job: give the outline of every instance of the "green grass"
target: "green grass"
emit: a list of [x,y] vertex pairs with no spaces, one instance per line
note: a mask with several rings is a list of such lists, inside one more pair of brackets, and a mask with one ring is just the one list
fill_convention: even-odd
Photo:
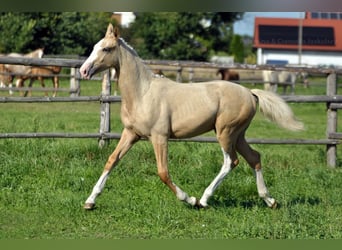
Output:
[[[255,149],[261,152],[265,179],[270,192],[279,202],[279,209],[270,210],[258,196],[254,176],[244,160],[224,181],[209,201],[210,209],[198,210],[180,202],[158,178],[152,145],[144,140],[136,144],[112,173],[101,196],[97,200],[97,209],[91,212],[83,210],[82,206],[98,178],[109,155],[118,141],[112,141],[107,148],[99,149],[97,139],[1,139],[0,147],[0,238],[19,239],[155,239],[330,239],[342,238],[342,200],[340,193],[342,182],[342,154],[338,152],[338,167],[332,170],[326,166],[325,146],[305,145],[252,145]],[[0,132],[97,132],[99,125],[99,103],[70,103],[28,104],[8,103],[0,105]],[[222,163],[222,155],[218,145],[208,143],[170,142],[169,167],[173,181],[191,195],[199,197],[218,172]],[[289,133],[266,121],[258,114],[248,130],[248,137],[259,138],[310,138],[321,139],[325,137],[326,112],[324,104],[290,104],[297,116],[304,121],[308,130],[298,133]],[[84,82],[81,89],[84,94],[98,95],[100,89],[99,84],[94,82]],[[118,118],[119,104],[112,104],[112,131],[119,132],[122,126]],[[311,88],[312,93],[323,91],[324,87]],[[309,90],[298,88],[299,94]],[[342,131],[340,117],[338,131]]]

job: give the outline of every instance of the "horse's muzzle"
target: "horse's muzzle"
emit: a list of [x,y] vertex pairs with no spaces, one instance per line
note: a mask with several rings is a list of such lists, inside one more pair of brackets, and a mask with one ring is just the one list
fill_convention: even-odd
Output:
[[91,78],[92,74],[91,74],[93,70],[92,71],[93,66],[92,68],[92,63],[88,63],[87,62],[83,63],[83,64],[80,69],[80,73],[82,78],[89,79]]

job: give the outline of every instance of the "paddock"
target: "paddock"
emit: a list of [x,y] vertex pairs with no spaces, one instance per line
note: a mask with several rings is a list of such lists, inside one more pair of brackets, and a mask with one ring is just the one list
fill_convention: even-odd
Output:
[[[341,102],[341,95],[326,95],[328,81],[336,80],[332,75],[325,81],[318,83],[319,91],[303,96],[300,88],[295,96],[283,96],[296,111],[304,109],[303,114],[317,112],[316,116],[306,117],[307,136],[286,137],[289,134],[278,134],[270,139],[267,135],[280,130],[267,122],[249,129],[252,133],[248,140],[254,147],[262,148],[266,176],[271,191],[279,197],[280,209],[269,211],[256,197],[254,178],[244,161],[222,185],[208,210],[200,211],[186,207],[171,196],[156,176],[153,152],[146,142],[138,143],[111,177],[107,186],[110,192],[103,192],[101,209],[85,214],[82,210],[84,198],[120,135],[118,112],[121,97],[102,94],[101,77],[95,81],[80,81],[80,94],[64,92],[56,97],[42,97],[40,92],[31,98],[1,96],[1,107],[11,107],[11,110],[1,109],[2,117],[7,118],[1,124],[8,124],[8,129],[1,128],[0,148],[1,168],[1,224],[0,237],[5,238],[49,239],[54,238],[73,239],[88,238],[105,239],[204,239],[340,239],[342,235],[341,203],[340,190],[342,177],[341,166],[341,155],[339,150],[335,169],[326,168],[326,145],[340,146],[341,139],[331,139],[325,132],[328,119],[328,108],[337,110]],[[214,143],[215,139],[209,136],[171,143],[171,175],[187,189],[197,189],[205,183],[208,176],[214,176],[221,161],[221,155]],[[99,113],[104,104],[110,107],[110,130],[99,132],[100,124],[104,124],[105,112]],[[20,119],[10,112],[25,107]],[[98,148],[98,139],[103,139],[109,146]],[[324,77],[337,72],[321,70]],[[188,79],[187,68],[183,68],[183,78]],[[194,80],[199,76],[192,64]],[[341,131],[341,116],[338,121],[337,131]],[[70,118],[66,120],[62,108],[68,112]],[[316,129],[320,131],[319,136],[310,134]],[[64,83],[64,87],[71,86],[68,78]],[[55,131],[50,125],[56,126],[59,132]],[[316,87],[314,83],[310,90]],[[1,94],[8,95],[7,91]]]
[[[99,145],[103,146],[108,143],[108,140],[121,138],[120,132],[111,132],[110,115],[110,104],[122,101],[120,96],[111,96],[111,82],[107,81],[102,87],[102,93],[97,96],[81,96],[80,79],[78,69],[84,60],[74,59],[60,59],[44,58],[40,59],[30,58],[19,58],[0,57],[0,64],[19,64],[35,66],[58,66],[70,68],[71,76],[64,76],[70,78],[70,97],[0,97],[0,102],[4,103],[17,102],[21,103],[26,102],[30,103],[34,102],[41,103],[66,102],[100,102],[100,124],[98,133],[57,133],[43,132],[35,133],[31,132],[19,133],[13,133],[9,132],[0,134],[0,139],[13,138],[95,138],[99,139]],[[341,143],[342,133],[337,131],[337,110],[342,108],[342,96],[338,94],[337,75],[342,73],[342,71],[336,69],[314,68],[286,68],[290,71],[306,71],[312,74],[326,75],[326,95],[300,95],[282,96],[287,102],[294,103],[325,103],[327,107],[327,118],[325,122],[327,127],[326,137],[318,139],[281,139],[259,138],[247,138],[248,142],[254,144],[281,144],[326,145],[326,151],[327,165],[331,167],[336,167],[337,146]],[[176,78],[181,82],[183,72],[187,72],[188,82],[196,82],[194,79],[194,71],[202,72],[207,71],[215,72],[223,66],[211,63],[195,62],[167,61],[162,61],[146,60],[145,63],[164,72],[174,70],[177,72]],[[233,69],[241,71],[278,70],[284,70],[284,67],[263,66],[249,65],[235,65]],[[199,142],[216,142],[216,138],[212,137],[195,137],[184,141]],[[40,91],[45,91],[50,89],[41,88]],[[252,84],[259,84],[255,80]],[[250,83],[249,79],[244,81]],[[18,90],[13,87],[12,90]]]

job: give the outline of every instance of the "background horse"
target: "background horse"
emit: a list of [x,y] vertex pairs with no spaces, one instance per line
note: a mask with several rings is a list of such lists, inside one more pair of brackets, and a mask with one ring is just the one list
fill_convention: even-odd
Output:
[[[12,88],[12,84],[13,78],[8,70],[6,69],[4,64],[0,64],[0,87],[3,88],[8,86],[8,87]],[[13,93],[13,91],[11,90],[9,90],[9,94],[12,95]]]
[[297,77],[298,72],[283,71],[279,71],[263,70],[262,74],[264,83],[264,89],[276,93],[277,91],[278,85],[281,85],[283,88],[283,94],[286,94],[286,90],[289,85],[290,89],[290,94],[294,94],[295,85]]
[[216,75],[221,74],[221,80],[225,80],[228,81],[232,80],[236,80],[238,81],[240,79],[239,74],[237,71],[231,70],[228,68],[221,68],[217,71]]
[[[250,90],[240,85],[221,80],[191,84],[178,83],[165,77],[157,77],[142,61],[137,54],[124,40],[119,37],[118,29],[109,24],[105,37],[96,44],[91,54],[81,67],[80,72],[83,78],[89,79],[98,72],[114,67],[118,73],[118,82],[121,94],[121,118],[124,128],[120,139],[114,151],[109,157],[102,173],[94,187],[84,206],[85,209],[94,209],[96,197],[101,193],[110,174],[113,169],[134,144],[142,138],[147,138],[152,142],[157,163],[158,174],[160,178],[174,193],[178,199],[193,206],[206,207],[208,200],[225,177],[239,162],[237,152],[245,158],[255,173],[257,189],[260,197],[272,208],[276,206],[276,200],[269,195],[262,175],[260,154],[249,146],[245,138],[245,133],[256,112],[258,103],[262,114],[284,128],[292,130],[302,130],[304,125],[296,120],[290,108],[282,98],[272,92],[256,89]],[[199,135],[214,129],[223,154],[223,164],[219,173],[205,190],[200,200],[190,196],[173,182],[168,171],[168,138],[185,138]]]
[[[44,78],[50,78],[52,81],[54,90],[53,94],[53,98],[57,96],[57,90],[59,87],[59,79],[58,75],[61,71],[61,67],[59,66],[44,66],[40,67],[32,67],[30,71],[31,73],[28,75],[22,76],[18,76],[17,87],[24,87],[24,83],[27,79],[31,79],[30,80],[28,87],[31,88],[35,80],[39,80],[41,84],[42,87],[45,88]],[[25,91],[24,96],[26,97],[28,94],[31,95],[31,91]],[[49,96],[47,92],[45,92],[45,96]]]
[[[13,80],[15,77],[19,77],[27,75],[31,73],[31,70],[32,66],[19,65],[11,64],[5,64],[4,66],[7,71],[11,73],[11,85],[13,84]],[[44,53],[42,48],[40,48],[26,54],[13,53],[7,54],[7,56],[12,57],[19,57],[38,58],[42,58],[42,57]],[[18,79],[16,84],[17,88],[20,84],[20,79]]]

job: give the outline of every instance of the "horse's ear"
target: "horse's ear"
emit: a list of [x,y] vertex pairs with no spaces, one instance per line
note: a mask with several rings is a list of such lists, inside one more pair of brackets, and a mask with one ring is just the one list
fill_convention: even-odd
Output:
[[113,37],[117,39],[118,37],[119,39],[119,31],[118,27],[115,27],[115,29],[111,23],[110,22],[107,28],[106,37]]
[[119,38],[120,34],[119,33],[119,29],[120,28],[116,27],[114,29],[114,36],[115,38]]
[[108,25],[105,37],[115,36],[114,35],[114,29],[112,24],[110,22],[109,25]]

